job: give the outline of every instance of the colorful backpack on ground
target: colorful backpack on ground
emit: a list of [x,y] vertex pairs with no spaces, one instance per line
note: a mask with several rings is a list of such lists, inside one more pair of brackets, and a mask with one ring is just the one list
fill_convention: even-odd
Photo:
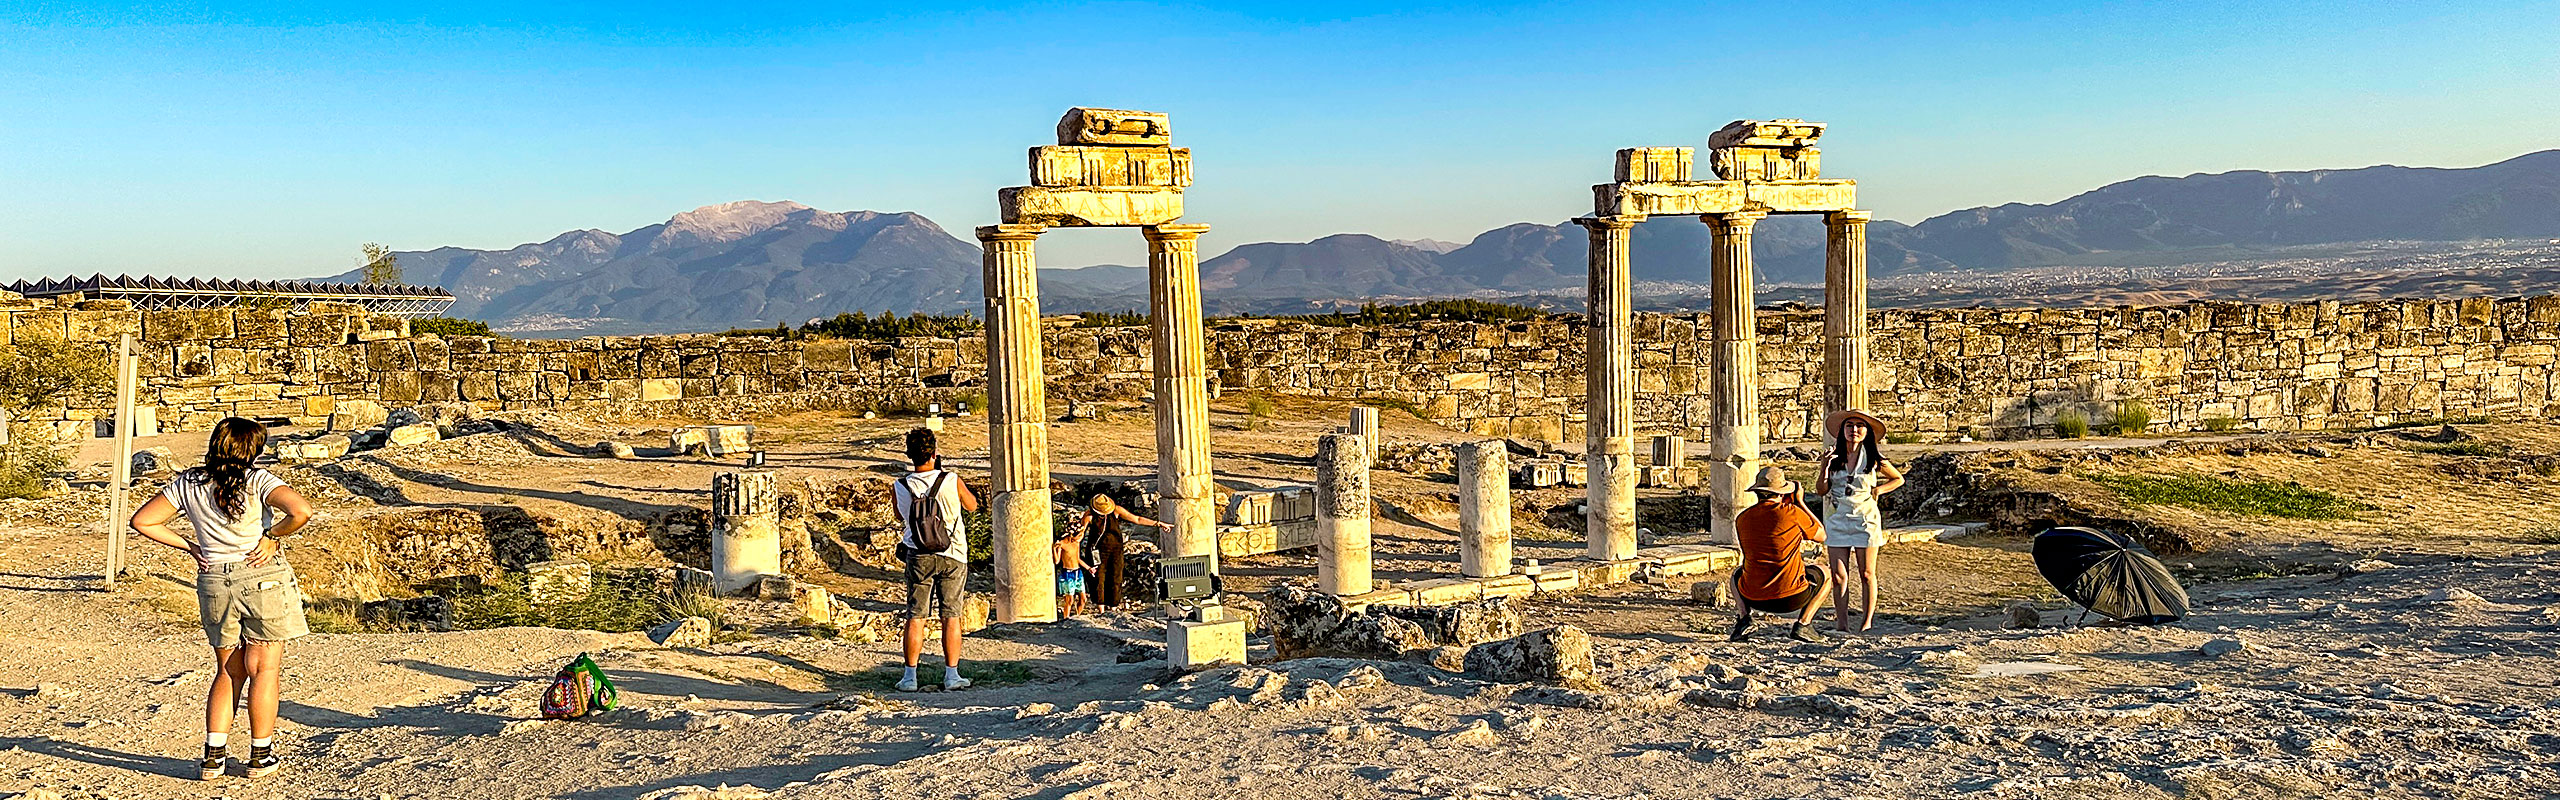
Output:
[[577,719],[593,712],[610,710],[618,706],[618,691],[588,654],[581,654],[577,659],[559,671],[544,695],[541,710],[542,717],[548,719]]

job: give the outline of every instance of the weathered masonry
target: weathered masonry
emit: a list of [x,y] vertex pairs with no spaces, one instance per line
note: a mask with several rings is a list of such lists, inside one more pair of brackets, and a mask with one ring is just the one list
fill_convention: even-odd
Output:
[[[2054,309],[1885,310],[1871,313],[1867,406],[1902,430],[1983,438],[2046,435],[2056,414],[2073,409],[2098,419],[2128,400],[2147,404],[2158,430],[2199,430],[2216,416],[2262,430],[2334,428],[2434,416],[2553,413],[2560,349],[2560,295],[2528,298]],[[155,404],[163,427],[201,431],[230,413],[321,423],[340,398],[378,399],[388,404],[461,401],[493,409],[599,404],[655,413],[754,414],[758,409],[851,408],[986,382],[983,338],[780,341],[706,335],[533,340],[409,336],[405,321],[321,303],[309,315],[243,308],[136,312],[120,301],[39,301],[0,297],[0,336],[51,335],[112,349],[118,333],[138,334],[142,403]],[[1218,390],[1349,397],[1406,409],[1471,432],[1569,443],[1583,440],[1585,323],[1578,315],[1504,325],[1441,322],[1349,329],[1281,321],[1211,322],[1204,343],[1208,382]],[[1706,315],[1632,315],[1634,431],[1702,439],[1712,420],[1705,391],[1714,338]],[[1823,313],[1761,310],[1755,317],[1760,426],[1769,440],[1810,439],[1822,415]],[[1056,385],[1145,387],[1153,377],[1147,328],[1074,328],[1051,320],[1042,326],[1043,371]],[[48,416],[86,432],[108,401],[90,397]]]
[[1866,264],[1864,226],[1870,215],[1854,209],[1855,182],[1820,178],[1818,147],[1824,124],[1790,119],[1731,122],[1709,138],[1715,180],[1693,180],[1693,150],[1683,147],[1644,147],[1618,150],[1614,182],[1594,186],[1594,214],[1574,220],[1588,230],[1587,521],[1588,557],[1609,562],[1632,557],[1636,549],[1635,503],[1638,473],[1634,450],[1637,365],[1632,341],[1631,228],[1655,216],[1695,216],[1711,229],[1711,341],[1707,387],[1714,539],[1731,543],[1733,524],[1759,460],[1762,423],[1751,238],[1757,221],[1775,213],[1821,213],[1827,220],[1826,311],[1837,324],[1824,330],[1821,384],[1827,410],[1860,409],[1867,403]]

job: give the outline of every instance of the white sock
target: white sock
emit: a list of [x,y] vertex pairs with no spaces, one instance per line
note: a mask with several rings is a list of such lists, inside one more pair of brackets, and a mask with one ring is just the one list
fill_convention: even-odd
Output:
[[205,739],[206,747],[217,749],[227,747],[227,732],[207,732]]
[[252,743],[252,749],[264,749],[271,748],[273,740],[270,736],[269,738],[253,738]]
[[946,666],[944,672],[944,680],[948,682],[960,680],[962,677],[959,669],[955,666]]
[[917,667],[913,665],[904,666],[903,680],[912,682],[917,679]]

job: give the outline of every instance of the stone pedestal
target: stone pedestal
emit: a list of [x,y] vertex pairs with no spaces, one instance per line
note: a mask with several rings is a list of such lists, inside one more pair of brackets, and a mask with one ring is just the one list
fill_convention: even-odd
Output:
[[1472,579],[1511,574],[1512,535],[1507,446],[1503,440],[1482,440],[1461,444],[1456,449],[1456,476],[1459,486],[1460,543],[1461,574]]
[[713,591],[723,595],[753,590],[764,576],[782,574],[775,473],[765,471],[741,471],[715,474],[712,490],[712,555]]
[[1167,556],[1215,555],[1218,510],[1212,476],[1204,334],[1198,282],[1196,240],[1209,226],[1193,224],[1162,224],[1144,228],[1149,247],[1150,300],[1154,346],[1154,381],[1161,513],[1167,525],[1162,543]]
[[992,514],[992,566],[997,584],[995,616],[1003,622],[1056,620],[1056,594],[1050,548],[1053,539],[1046,443],[1045,387],[1034,244],[1043,227],[1026,225],[994,225],[976,229],[982,245],[987,324],[985,328],[989,395],[988,420],[991,464],[988,504]]
[[1751,239],[1754,226],[1766,214],[1746,211],[1706,216],[1712,235],[1711,295],[1713,342],[1710,390],[1712,541],[1734,543],[1734,518],[1747,503],[1747,489],[1760,465],[1759,377],[1757,373],[1757,350]]
[[1870,381],[1868,375],[1867,284],[1868,273],[1865,228],[1872,215],[1864,211],[1843,211],[1826,214],[1827,240],[1824,333],[1824,395],[1826,412],[1866,408]]
[[1175,620],[1167,624],[1167,658],[1169,668],[1177,670],[1199,669],[1223,663],[1240,665],[1246,663],[1246,645],[1247,621],[1242,619],[1225,619],[1216,621]]
[[1371,589],[1371,501],[1367,444],[1356,434],[1333,434],[1320,437],[1317,450],[1316,516],[1318,529],[1318,590],[1337,595],[1364,594]]
[[1624,217],[1589,217],[1576,219],[1589,233],[1588,314],[1588,387],[1586,536],[1588,557],[1599,560],[1631,558],[1636,549],[1635,492],[1638,480],[1633,445],[1634,394],[1629,243],[1634,220]]

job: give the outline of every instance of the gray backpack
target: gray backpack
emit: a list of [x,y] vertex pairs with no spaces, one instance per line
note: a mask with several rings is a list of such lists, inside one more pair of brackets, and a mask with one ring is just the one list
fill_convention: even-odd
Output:
[[910,486],[912,497],[908,508],[904,509],[903,520],[908,526],[917,554],[940,554],[954,545],[954,535],[940,511],[938,502],[940,488],[951,473],[940,471],[927,490],[921,493],[914,493]]

